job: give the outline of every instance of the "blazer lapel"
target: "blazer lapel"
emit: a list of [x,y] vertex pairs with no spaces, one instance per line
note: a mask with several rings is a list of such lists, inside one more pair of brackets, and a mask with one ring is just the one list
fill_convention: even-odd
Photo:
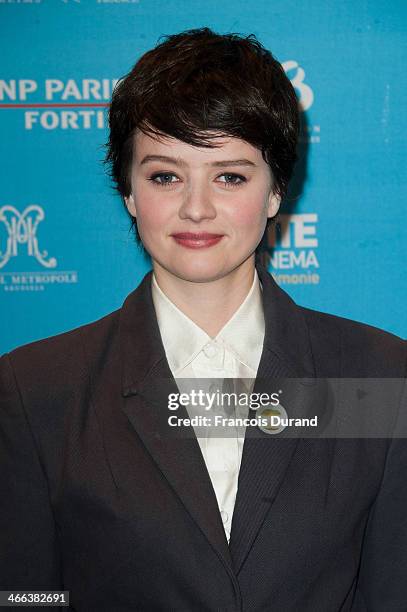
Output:
[[[263,290],[263,303],[265,319],[265,340],[255,383],[252,393],[271,393],[283,390],[280,401],[287,410],[288,416],[305,416],[311,412],[315,415],[316,384],[307,326],[294,302],[276,284],[266,269],[259,265],[257,269]],[[247,427],[238,484],[238,491],[233,516],[230,547],[235,573],[239,572],[257,537],[261,537],[260,531],[266,515],[270,511],[299,442],[298,437],[285,437],[284,432],[276,436],[261,432],[259,427]]]
[[[151,271],[145,277],[140,285],[125,301],[120,315],[120,344],[122,367],[122,392],[124,397],[123,410],[162,473],[191,516],[222,560],[231,575],[232,573],[232,562],[214,491],[194,430],[191,426],[181,428],[169,426],[168,395],[179,391],[168,364],[160,334],[151,295]],[[188,417],[185,407],[181,406],[176,413],[178,417]]]

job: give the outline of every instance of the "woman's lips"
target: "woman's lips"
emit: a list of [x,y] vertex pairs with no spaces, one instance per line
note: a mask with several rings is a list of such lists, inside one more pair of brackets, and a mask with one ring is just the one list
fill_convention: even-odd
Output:
[[177,243],[187,248],[197,249],[202,248],[206,248],[212,246],[216,244],[222,239],[223,235],[208,233],[189,233],[186,232],[182,233],[172,234],[172,236]]

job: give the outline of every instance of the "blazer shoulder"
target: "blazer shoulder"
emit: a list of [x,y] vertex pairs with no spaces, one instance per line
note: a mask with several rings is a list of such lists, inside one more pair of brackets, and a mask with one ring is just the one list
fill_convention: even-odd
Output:
[[407,342],[398,336],[382,329],[367,324],[342,317],[306,308],[300,307],[308,326],[311,341],[314,351],[321,356],[335,353],[342,358],[342,376],[401,377],[405,377],[407,369]]
[[6,360],[10,364],[17,381],[24,388],[28,390],[44,389],[48,386],[51,389],[71,387],[83,378],[88,376],[88,356],[97,353],[109,344],[109,339],[117,334],[118,324],[121,308],[99,319],[65,332],[20,346],[5,354],[0,359],[0,365],[6,367]]

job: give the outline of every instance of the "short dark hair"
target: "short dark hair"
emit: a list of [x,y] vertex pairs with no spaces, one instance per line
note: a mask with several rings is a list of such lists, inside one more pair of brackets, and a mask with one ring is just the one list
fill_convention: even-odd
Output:
[[[151,136],[170,136],[195,146],[215,147],[211,140],[217,136],[230,136],[242,139],[260,150],[272,173],[275,193],[285,197],[295,162],[299,128],[298,102],[292,85],[280,63],[262,45],[253,34],[243,36],[235,33],[219,34],[205,27],[166,36],[156,47],[142,55],[129,73],[119,81],[114,90],[109,111],[110,132],[105,161],[110,166],[110,174],[117,190],[123,199],[131,194],[130,172],[133,154],[134,135],[137,129]],[[132,226],[139,240],[136,221],[132,217]]]

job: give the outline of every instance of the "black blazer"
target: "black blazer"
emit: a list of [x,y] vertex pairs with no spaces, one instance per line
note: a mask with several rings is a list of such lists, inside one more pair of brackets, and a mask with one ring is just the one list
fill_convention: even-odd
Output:
[[[1,358],[0,483],[0,590],[70,590],[70,609],[79,612],[195,612],[335,612],[339,611],[398,612],[407,611],[407,448],[405,439],[312,439],[253,435],[250,427],[245,441],[230,542],[228,547],[211,482],[196,438],[174,436],[168,425],[164,393],[177,390],[167,362],[154,310],[148,272],[138,288],[127,297],[122,308],[97,321],[74,330],[18,348]],[[406,371],[406,342],[378,329],[297,306],[262,266],[257,267],[263,289],[266,335],[257,380],[265,382],[278,378],[354,377],[403,378]]]

